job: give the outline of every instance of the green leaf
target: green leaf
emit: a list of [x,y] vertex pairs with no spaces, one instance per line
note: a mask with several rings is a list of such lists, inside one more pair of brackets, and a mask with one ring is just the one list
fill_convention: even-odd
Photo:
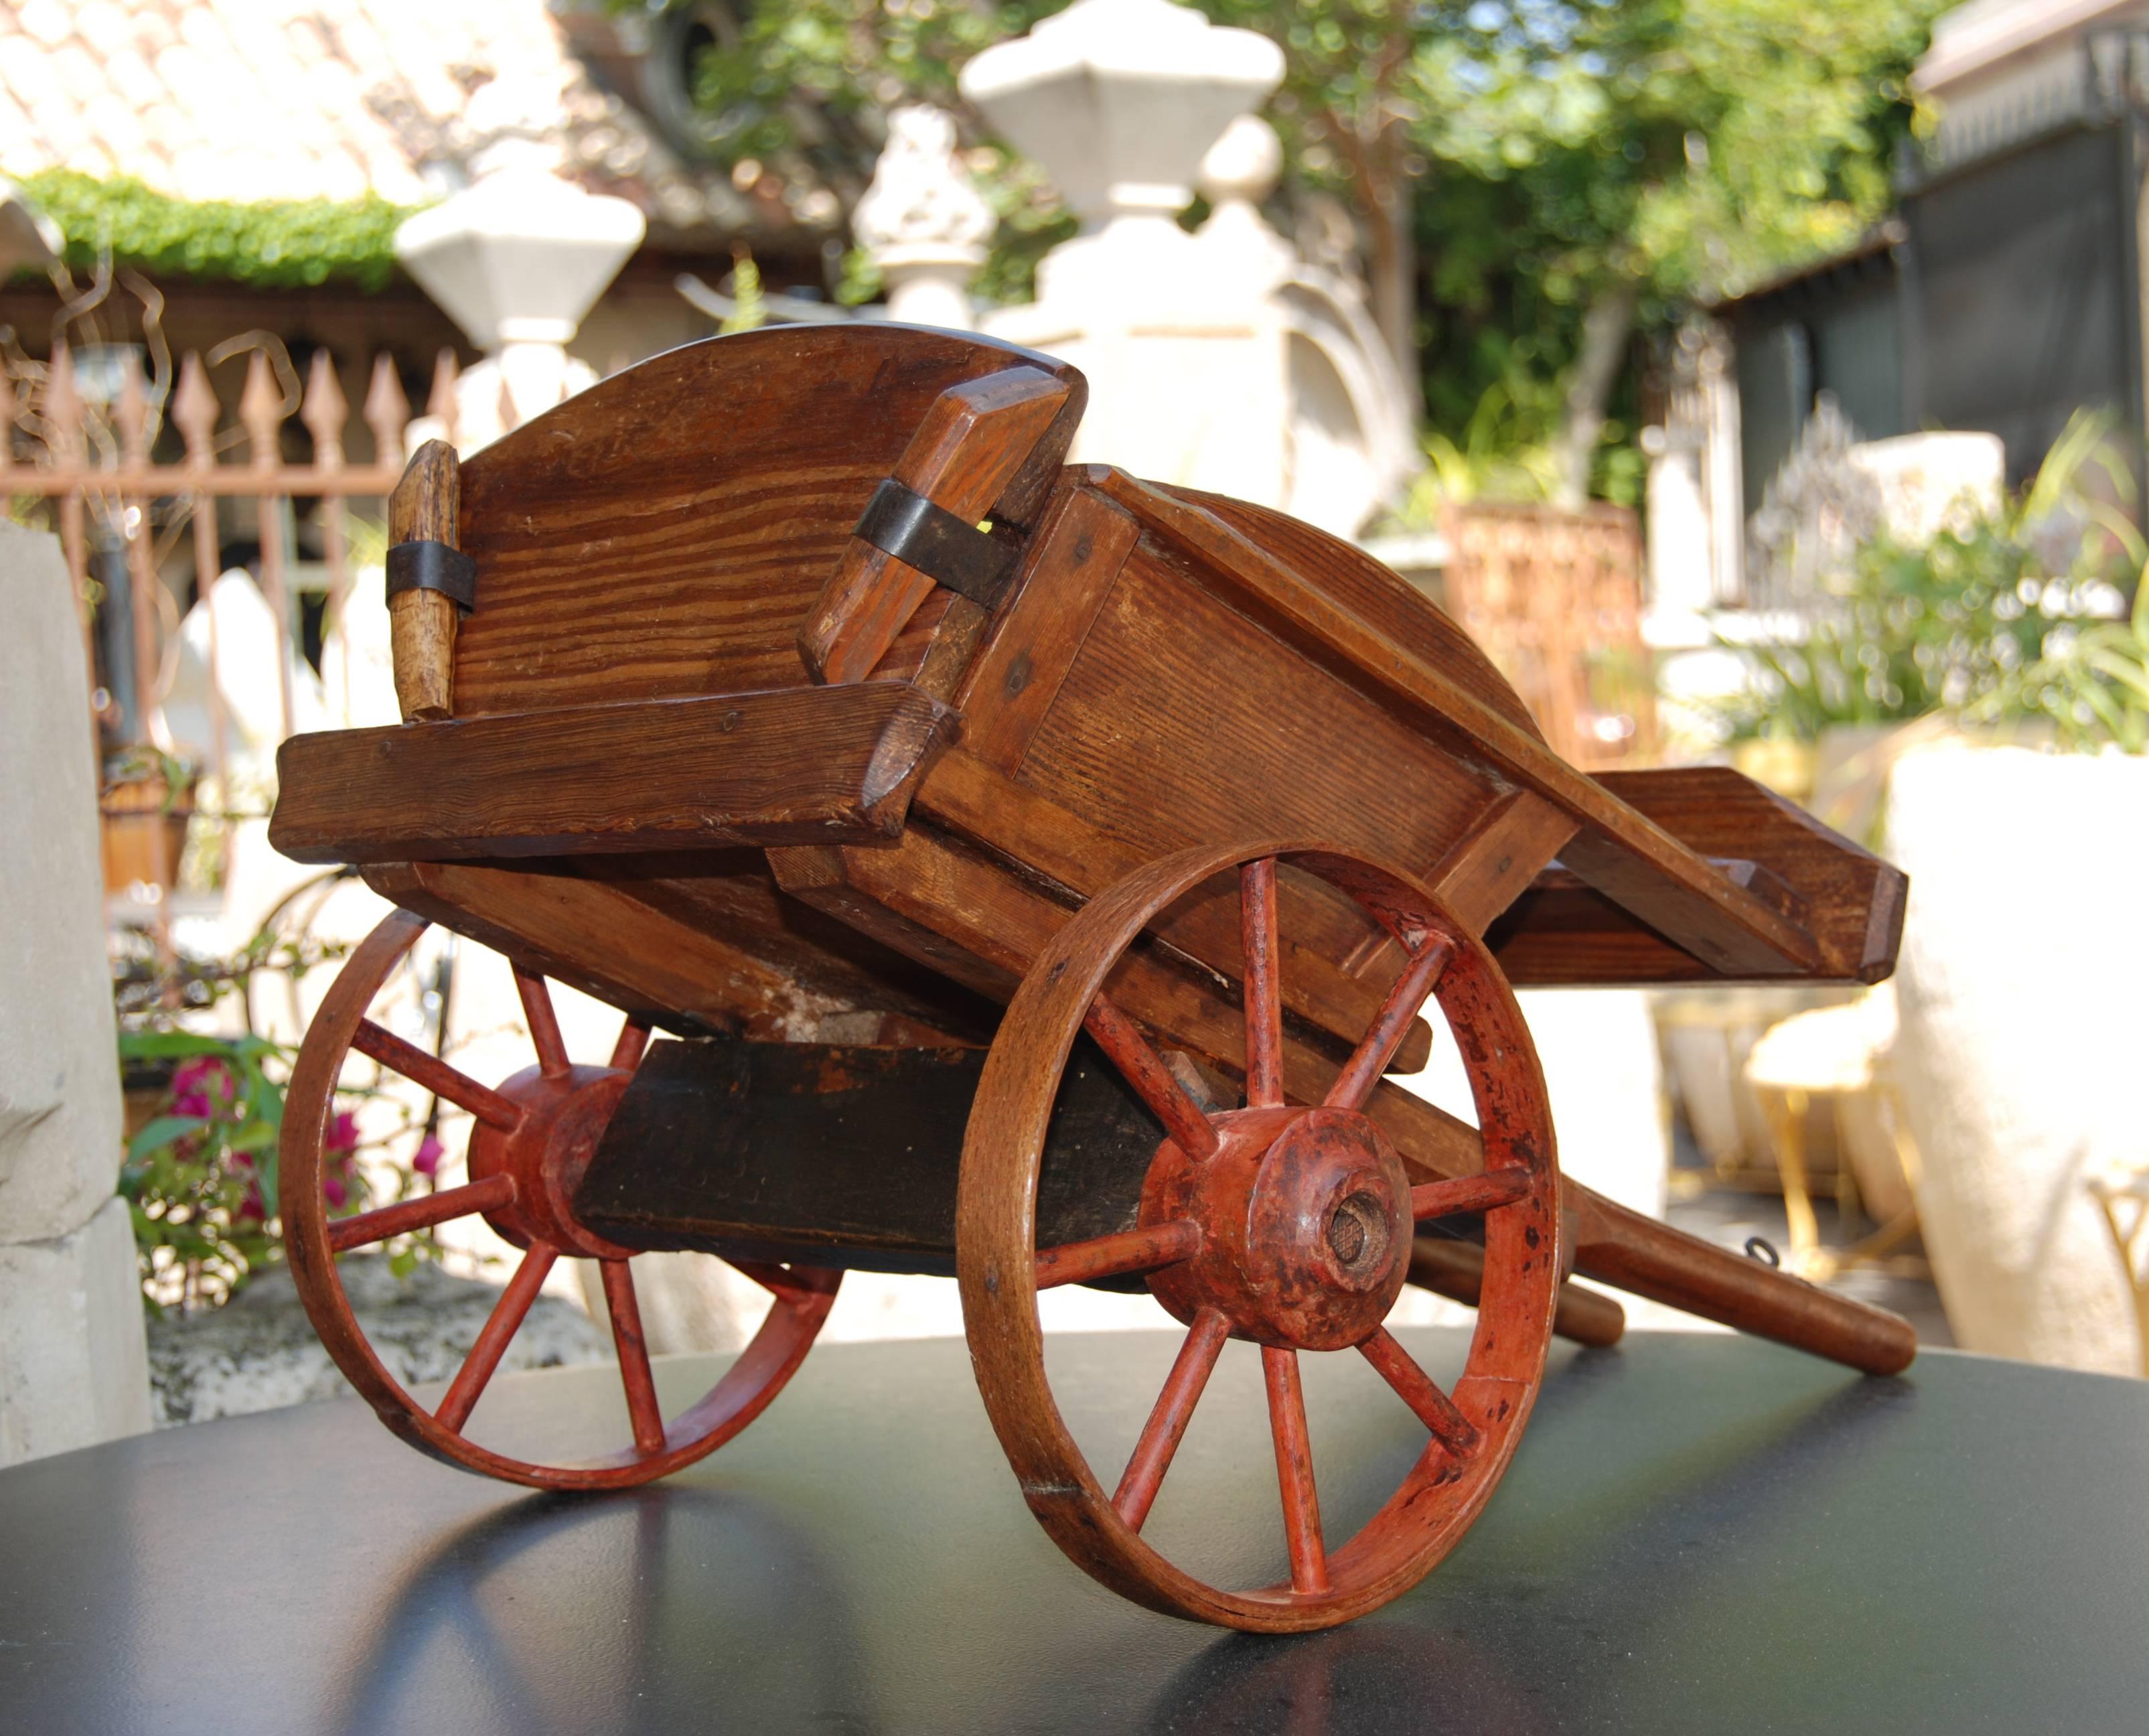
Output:
[[127,1145],[128,1159],[137,1163],[161,1148],[168,1148],[179,1140],[201,1132],[211,1124],[200,1118],[175,1115],[156,1116],[138,1130]]

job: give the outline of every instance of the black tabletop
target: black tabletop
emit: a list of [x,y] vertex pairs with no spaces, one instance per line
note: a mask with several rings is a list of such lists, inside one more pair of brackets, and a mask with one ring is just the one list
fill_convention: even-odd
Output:
[[[596,1498],[536,1496],[435,1465],[401,1446],[353,1401],[169,1432],[0,1472],[0,1728],[10,1732],[2135,1732],[2149,1720],[2149,1386],[1938,1352],[1885,1381],[1728,1336],[1638,1335],[1615,1352],[1559,1351],[1512,1472],[1456,1554],[1410,1596],[1351,1628],[1290,1641],[1236,1636],[1155,1616],[1116,1599],[1063,1560],[1029,1518],[986,1422],[958,1341],[823,1347],[761,1421],[710,1460],[653,1489]],[[1241,1585],[1281,1573],[1283,1550],[1256,1357],[1231,1347],[1150,1522],[1159,1542]],[[1385,1496],[1424,1437],[1353,1357],[1306,1358],[1326,1527],[1335,1540]],[[1175,1334],[1065,1339],[1051,1353],[1061,1406],[1110,1479],[1168,1367]],[[608,1369],[502,1376],[479,1422],[526,1446],[606,1447],[620,1414]],[[660,1386],[677,1403],[709,1383],[710,1361],[660,1363]],[[1431,1330],[1402,1334],[1431,1368],[1453,1367],[1461,1335]]]

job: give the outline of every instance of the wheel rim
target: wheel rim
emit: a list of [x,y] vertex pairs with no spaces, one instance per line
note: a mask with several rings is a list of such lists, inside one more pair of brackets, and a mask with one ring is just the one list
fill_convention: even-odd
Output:
[[[1559,1281],[1558,1174],[1542,1076],[1520,1010],[1484,946],[1420,883],[1334,846],[1266,843],[1192,850],[1161,860],[1094,900],[1044,948],[1017,992],[984,1069],[963,1156],[956,1247],[967,1331],[985,1404],[1033,1512],[1070,1558],[1116,1591],[1163,1612],[1236,1628],[1286,1632],[1330,1626],[1380,1606],[1417,1583],[1455,1545],[1490,1495],[1513,1452],[1540,1383]],[[1271,1586],[1227,1591],[1179,1568],[1140,1535],[1211,1370],[1231,1336],[1261,1344],[1291,1578]],[[1104,989],[1111,970],[1153,918],[1204,880],[1234,867],[1240,868],[1247,1109],[1215,1111],[1198,1103]],[[1073,1438],[1049,1391],[1036,1293],[1057,1283],[1136,1272],[1189,1332],[1115,1489],[1108,1493]],[[1405,949],[1406,964],[1371,1027],[1319,1106],[1284,1102],[1276,883],[1279,860],[1341,888]],[[1085,1029],[1165,1127],[1135,1230],[1055,1249],[1034,1248],[1034,1205],[1045,1130],[1074,1038]],[[1356,1534],[1332,1551],[1324,1541],[1299,1377],[1299,1352],[1345,1347],[1361,1353],[1427,1429],[1427,1445],[1399,1488]],[[1468,1073],[1486,1156],[1483,1175],[1412,1186],[1362,1105],[1426,999],[1437,999]],[[1487,1276],[1465,1375],[1444,1393],[1380,1323],[1402,1286],[1412,1230],[1430,1217],[1483,1211]]]
[[[355,949],[310,1026],[289,1084],[279,1150],[279,1203],[285,1250],[300,1298],[331,1357],[391,1431],[435,1458],[506,1480],[546,1489],[611,1489],[643,1483],[693,1462],[736,1435],[767,1406],[798,1366],[826,1317],[842,1276],[838,1271],[728,1262],[773,1294],[762,1326],[715,1386],[667,1422],[659,1407],[630,1271],[632,1253],[581,1229],[568,1208],[573,1186],[643,1049],[649,1029],[630,1017],[606,1067],[577,1066],[568,1060],[543,978],[517,967],[515,975],[538,1054],[537,1064],[490,1089],[366,1018],[381,984],[430,925],[422,917],[396,910]],[[598,1260],[633,1438],[627,1447],[599,1458],[556,1464],[535,1463],[480,1445],[465,1432],[471,1414],[561,1252]],[[335,1255],[477,1213],[524,1253],[437,1410],[428,1411],[390,1371],[364,1334],[343,1288]],[[346,1219],[331,1218],[325,1194],[327,1136],[343,1063],[354,1049],[474,1116],[469,1182]]]

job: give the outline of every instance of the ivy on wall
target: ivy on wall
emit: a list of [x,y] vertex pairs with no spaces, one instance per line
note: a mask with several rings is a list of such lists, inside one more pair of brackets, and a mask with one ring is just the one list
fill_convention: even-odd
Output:
[[132,177],[101,178],[58,169],[24,176],[17,183],[24,195],[57,222],[67,235],[65,257],[70,267],[91,269],[107,252],[117,263],[153,273],[174,273],[269,287],[304,287],[338,280],[374,289],[385,285],[394,271],[393,233],[415,210],[370,194],[356,200],[189,201],[163,193]]

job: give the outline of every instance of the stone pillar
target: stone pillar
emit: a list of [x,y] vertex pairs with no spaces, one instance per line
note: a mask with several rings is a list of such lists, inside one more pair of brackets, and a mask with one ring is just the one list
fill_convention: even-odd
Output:
[[0,1466],[146,1430],[150,1409],[142,1309],[128,1207],[113,1195],[122,1152],[122,1112],[103,913],[95,775],[81,634],[57,540],[10,525],[0,525],[0,736],[9,760],[0,788],[0,954],[8,965],[0,979]]
[[[407,220],[395,233],[395,254],[420,285],[486,355],[458,378],[456,444],[466,451],[482,445],[595,382],[594,371],[566,351],[585,315],[644,237],[642,213],[625,199],[591,194],[561,176],[557,142],[546,139],[544,119],[526,124],[494,116],[498,136],[471,160],[474,183],[462,192]],[[414,427],[413,445],[425,431]]]
[[951,117],[927,105],[895,108],[889,117],[889,138],[877,164],[873,182],[853,213],[853,234],[883,274],[888,317],[898,322],[968,330],[975,324],[968,286],[984,259],[996,219],[956,157],[956,128]]
[[[989,333],[1073,361],[1088,377],[1091,398],[1070,456],[1275,507],[1347,537],[1402,490],[1420,465],[1407,386],[1369,314],[1356,275],[1302,258],[1261,215],[1282,164],[1276,133],[1252,113],[1283,76],[1282,51],[1258,33],[1214,26],[1195,9],[1163,0],[1078,0],[1024,36],[979,53],[964,71],[961,87],[998,131],[1039,163],[1080,219],[1083,230],[1039,262],[1034,303],[994,309],[980,321]],[[1213,208],[1210,220],[1191,235],[1178,222],[1198,183]]]

